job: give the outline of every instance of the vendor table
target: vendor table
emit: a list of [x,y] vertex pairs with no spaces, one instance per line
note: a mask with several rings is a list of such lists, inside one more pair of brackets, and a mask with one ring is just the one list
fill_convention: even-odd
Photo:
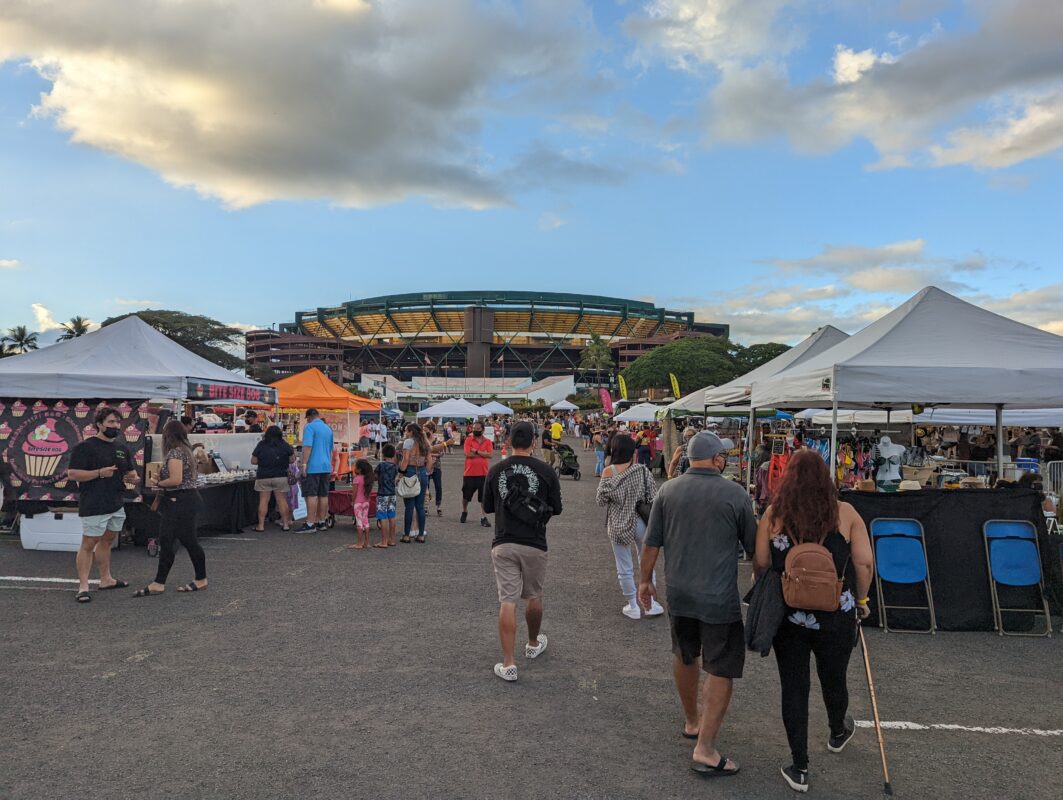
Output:
[[[1038,493],[1032,490],[1010,489],[972,489],[928,490],[894,493],[843,492],[842,499],[852,504],[869,527],[875,518],[906,518],[918,520],[923,527],[938,628],[947,631],[994,630],[987,563],[982,533],[983,523],[995,519],[1024,520],[1032,522],[1038,532],[1042,564],[1050,606],[1058,614],[1063,603],[1063,582],[1060,575],[1060,537],[1048,535]],[[1033,607],[1038,603],[1035,590],[1001,586],[998,592],[1003,606]],[[924,598],[922,586],[909,587],[890,584],[887,591],[891,604],[920,604]],[[898,620],[898,627],[926,625],[926,613],[893,611],[890,615],[892,628]],[[874,586],[870,591],[872,611],[871,622],[878,619]],[[1031,622],[1031,615],[1022,615],[1015,626]]]
[[[256,521],[258,496],[254,489],[254,480],[247,480],[201,486],[199,492],[204,505],[197,519],[197,534],[203,536],[238,533]],[[134,541],[138,544],[146,544],[147,539],[158,535],[160,514],[150,511],[150,500],[146,498],[144,502],[126,504],[127,519],[134,530]]]

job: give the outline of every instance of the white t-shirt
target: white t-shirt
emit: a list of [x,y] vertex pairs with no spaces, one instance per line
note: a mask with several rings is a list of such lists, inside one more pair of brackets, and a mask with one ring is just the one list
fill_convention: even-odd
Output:
[[371,423],[371,433],[373,434],[375,442],[382,443],[386,443],[388,439],[388,428],[382,423]]

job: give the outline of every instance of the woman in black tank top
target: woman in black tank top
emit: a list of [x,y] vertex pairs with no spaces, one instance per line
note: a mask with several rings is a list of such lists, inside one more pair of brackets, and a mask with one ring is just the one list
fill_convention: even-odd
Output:
[[772,570],[783,573],[787,554],[794,545],[809,543],[821,544],[832,556],[836,572],[843,582],[837,610],[828,612],[789,607],[772,644],[780,674],[783,719],[793,763],[780,771],[792,789],[803,792],[808,790],[808,698],[810,687],[810,655],[814,655],[830,726],[828,750],[841,753],[855,732],[854,720],[848,715],[847,666],[855,643],[858,620],[868,616],[867,595],[873,572],[873,554],[866,526],[851,505],[840,502],[828,468],[817,450],[801,450],[791,458],[777,491],[758,528],[755,561],[757,575]]

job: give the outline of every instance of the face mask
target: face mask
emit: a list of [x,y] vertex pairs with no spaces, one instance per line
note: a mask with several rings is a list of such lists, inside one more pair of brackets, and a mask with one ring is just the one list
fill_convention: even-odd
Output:
[[109,439],[114,439],[118,437],[119,431],[114,428],[105,428],[101,431],[105,437]]
[[482,436],[484,432],[480,431],[474,431],[474,433],[473,435],[478,438]]

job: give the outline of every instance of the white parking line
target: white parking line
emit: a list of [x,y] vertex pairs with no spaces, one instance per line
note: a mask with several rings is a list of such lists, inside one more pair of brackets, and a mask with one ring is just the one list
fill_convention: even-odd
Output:
[[[0,576],[0,581],[38,582],[49,583],[79,583],[78,579],[70,578],[42,577],[6,576]],[[99,579],[93,579],[88,582],[91,584],[99,584]]]
[[[986,727],[939,723],[930,723],[926,724],[907,721],[881,721],[882,729],[891,730],[938,730],[996,734],[1034,736],[1063,736],[1063,730],[1047,730],[1027,728]],[[874,728],[874,721],[864,720],[856,720],[856,726],[862,728]]]

